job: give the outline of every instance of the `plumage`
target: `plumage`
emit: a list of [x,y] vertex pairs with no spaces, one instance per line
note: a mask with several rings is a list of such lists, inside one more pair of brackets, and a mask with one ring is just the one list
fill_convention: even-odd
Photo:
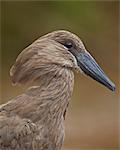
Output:
[[[79,70],[83,69],[85,73],[89,75],[83,68],[84,64],[80,65],[81,63],[80,58],[78,54],[87,53],[83,44],[79,38],[75,35],[67,31],[59,30],[61,31],[55,31],[46,35],[41,37],[26,48],[20,53],[10,71],[10,76],[13,84],[24,84],[29,83],[31,87],[22,94],[14,98],[7,103],[0,106],[0,150],[60,150],[64,140],[64,121],[66,110],[69,104],[70,99],[72,94],[74,83],[74,74],[73,70]],[[100,82],[105,85],[104,81],[106,81],[108,88],[114,90],[115,86],[105,75],[103,71],[101,74],[102,79],[96,80]]]

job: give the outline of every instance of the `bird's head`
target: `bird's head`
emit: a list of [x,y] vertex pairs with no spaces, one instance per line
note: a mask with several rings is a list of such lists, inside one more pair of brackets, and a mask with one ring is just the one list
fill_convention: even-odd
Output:
[[[79,37],[69,31],[59,30],[60,31],[55,31],[45,35],[41,37],[32,44],[21,53],[18,57],[15,64],[12,68],[10,72],[10,74],[14,83],[22,81],[22,80],[25,79],[26,74],[29,78],[33,73],[35,74],[36,70],[38,74],[42,74],[39,72],[42,71],[42,66],[44,69],[48,66],[52,66],[53,63],[62,67],[71,68],[80,70],[84,73],[107,87],[111,90],[113,91],[115,90],[115,86],[110,79],[106,76],[104,72],[100,67],[95,60],[86,49]],[[19,71],[22,70],[21,72]]]

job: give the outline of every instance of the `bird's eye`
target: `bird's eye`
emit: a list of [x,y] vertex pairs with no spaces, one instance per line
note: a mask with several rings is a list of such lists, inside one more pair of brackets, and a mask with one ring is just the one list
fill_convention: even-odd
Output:
[[71,48],[73,46],[71,42],[68,42],[63,45],[67,47],[67,48]]

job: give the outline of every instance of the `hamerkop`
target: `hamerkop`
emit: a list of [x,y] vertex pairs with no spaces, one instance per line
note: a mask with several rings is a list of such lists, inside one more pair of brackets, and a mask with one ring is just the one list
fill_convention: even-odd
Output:
[[17,58],[15,63],[10,70],[10,74],[13,84],[22,84],[29,83],[30,87],[22,94],[16,97],[7,103],[0,106],[0,150],[60,150],[64,140],[64,123],[65,113],[69,103],[73,89],[74,81],[74,75],[73,70],[77,70],[82,72],[86,74],[107,87],[114,92],[115,86],[105,74],[99,66],[94,59],[86,50],[82,42],[79,37],[72,33],[62,30],[58,30],[60,31],[55,31],[43,36],[38,39],[33,43],[22,51]]

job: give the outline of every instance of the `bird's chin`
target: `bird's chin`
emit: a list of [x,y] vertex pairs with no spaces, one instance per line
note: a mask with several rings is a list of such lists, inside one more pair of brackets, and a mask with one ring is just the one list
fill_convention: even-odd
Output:
[[77,72],[82,73],[80,74],[85,74],[81,68],[79,66],[77,69]]

